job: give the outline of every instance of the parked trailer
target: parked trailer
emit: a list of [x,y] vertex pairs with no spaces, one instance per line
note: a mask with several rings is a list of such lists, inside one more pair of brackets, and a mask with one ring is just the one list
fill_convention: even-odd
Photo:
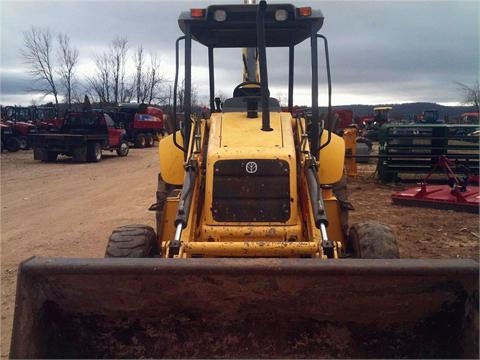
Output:
[[[444,156],[454,162],[452,169],[458,175],[468,172],[472,174],[479,174],[479,137],[471,135],[479,128],[475,125],[431,124],[410,124],[408,125],[384,125],[380,130],[379,141],[378,178],[383,182],[388,182],[404,180],[420,180],[437,165],[440,157]],[[441,173],[443,169],[437,168],[436,172]]]
[[148,147],[152,147],[155,141],[165,134],[164,125],[164,116],[162,110],[157,107],[145,104],[129,104],[120,104],[118,110],[112,115],[117,123],[121,123],[126,131],[126,135],[129,142],[133,143],[137,147],[141,148]]

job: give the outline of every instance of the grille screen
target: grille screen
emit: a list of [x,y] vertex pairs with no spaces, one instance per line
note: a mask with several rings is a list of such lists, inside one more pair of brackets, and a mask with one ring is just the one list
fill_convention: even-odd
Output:
[[290,217],[289,167],[287,161],[277,160],[254,159],[244,160],[221,160],[216,162],[214,168],[213,199],[212,215],[215,221],[224,222],[286,222]]

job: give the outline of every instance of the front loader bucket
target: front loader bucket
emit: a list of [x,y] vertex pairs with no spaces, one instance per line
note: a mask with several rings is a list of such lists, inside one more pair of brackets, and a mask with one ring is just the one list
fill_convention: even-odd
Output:
[[470,260],[360,260],[272,259],[57,259],[31,258],[20,265],[10,358],[212,358],[216,357],[271,358],[326,358],[400,358],[478,358],[478,264]]

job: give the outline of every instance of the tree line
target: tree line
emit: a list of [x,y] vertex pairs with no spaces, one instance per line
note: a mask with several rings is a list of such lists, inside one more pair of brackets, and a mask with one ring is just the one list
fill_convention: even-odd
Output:
[[[82,102],[86,94],[92,102],[115,105],[120,103],[131,102],[165,105],[171,105],[173,97],[173,87],[171,82],[162,75],[159,56],[152,52],[147,54],[141,43],[132,53],[126,37],[116,37],[108,46],[106,50],[93,54],[95,69],[94,74],[86,75],[79,73],[79,50],[72,45],[70,38],[67,34],[61,33],[54,36],[49,28],[32,27],[23,34],[24,46],[20,52],[28,67],[28,71],[32,78],[34,86],[27,90],[40,93],[45,97],[52,94],[57,109],[62,100],[69,107],[74,103]],[[178,88],[180,103],[178,108],[182,108],[181,99],[183,99],[183,81]],[[192,103],[196,102],[198,98],[196,89],[192,85]],[[134,73],[126,68],[129,60],[134,62]]]

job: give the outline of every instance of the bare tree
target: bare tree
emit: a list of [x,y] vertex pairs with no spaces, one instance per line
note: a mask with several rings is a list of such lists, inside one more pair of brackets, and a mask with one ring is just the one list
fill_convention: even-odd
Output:
[[161,97],[158,99],[158,103],[163,105],[169,110],[167,111],[171,111],[172,107],[173,97],[173,86],[172,82],[166,82],[166,86],[165,87],[161,93]]
[[109,103],[111,100],[110,96],[111,84],[111,62],[108,53],[104,53],[99,54],[95,55],[96,74],[88,78],[87,81],[91,90],[96,96],[99,102],[105,103]]
[[60,65],[59,72],[63,86],[64,86],[66,98],[66,102],[69,108],[71,106],[74,89],[73,87],[74,81],[74,68],[78,61],[79,54],[78,49],[72,49],[69,37],[65,34],[59,34],[58,37],[60,57]]
[[50,94],[54,96],[56,106],[58,111],[58,93],[54,74],[53,51],[53,43],[51,34],[49,28],[39,28],[33,27],[28,31],[24,33],[24,48],[21,52],[21,54],[30,68],[29,72],[40,87],[32,90],[42,92],[44,96],[50,95]]
[[138,48],[134,58],[136,69],[135,87],[137,102],[140,103],[152,103],[155,101],[165,101],[165,95],[161,95],[160,86],[165,80],[160,74],[160,62],[158,56],[155,54],[150,54],[150,63],[145,67],[145,57],[143,47],[141,44]]
[[463,102],[466,104],[474,106],[480,118],[480,86],[478,78],[473,85],[474,86],[469,86],[465,84],[458,82],[456,82],[460,89],[463,93]]
[[137,103],[142,103],[145,101],[144,76],[143,72],[144,62],[143,46],[141,44],[136,51],[135,55],[136,77],[135,82]]
[[165,78],[161,75],[160,70],[160,60],[156,54],[150,54],[151,65],[150,63],[149,81],[148,98],[150,104],[155,100],[158,102],[164,103],[169,95],[165,94],[162,94],[161,89],[162,85],[166,82]]
[[[177,91],[177,112],[183,112],[184,110],[185,92],[185,80],[182,80],[181,84],[178,86]],[[199,106],[198,99],[198,90],[195,84],[191,84],[190,98],[190,102],[191,108],[197,107]]]
[[113,99],[114,103],[118,103],[120,99],[120,101],[124,101],[125,93],[125,75],[126,71],[125,67],[126,59],[128,48],[127,46],[128,42],[126,38],[121,38],[117,37],[111,44],[110,53],[110,59],[111,65],[113,72]]

